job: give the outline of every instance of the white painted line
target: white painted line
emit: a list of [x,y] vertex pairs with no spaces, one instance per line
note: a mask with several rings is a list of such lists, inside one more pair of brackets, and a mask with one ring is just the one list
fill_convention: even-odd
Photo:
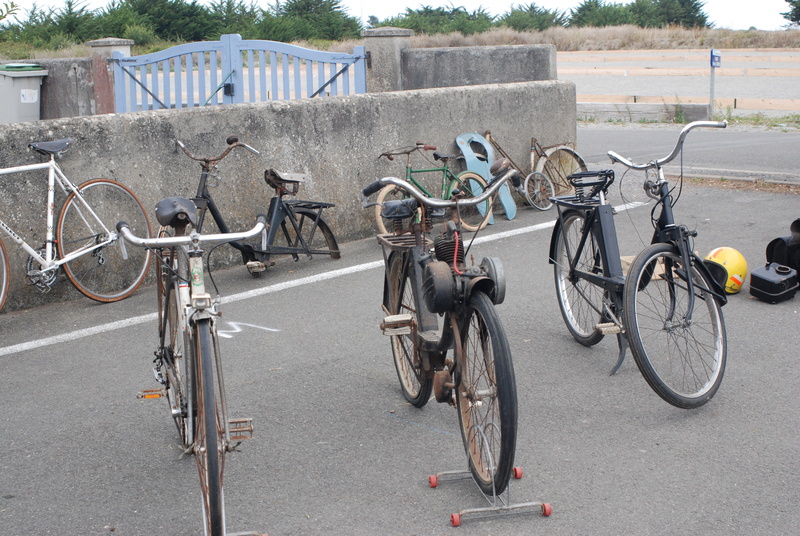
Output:
[[[51,337],[5,347],[0,347],[0,356],[8,355],[75,340],[148,322],[154,322],[157,318],[157,312],[143,315],[79,330]],[[231,303],[318,282],[382,267],[384,264],[383,259],[302,278],[223,297],[221,303]],[[478,244],[551,228],[555,225],[555,220],[540,224],[479,237],[473,243]],[[639,206],[645,203],[635,202],[615,207],[618,212]]]
[[0,356],[12,354],[46,346],[63,343],[98,334],[148,322],[155,322],[157,319],[157,313],[152,313],[143,315],[75,331],[42,339],[0,348]]

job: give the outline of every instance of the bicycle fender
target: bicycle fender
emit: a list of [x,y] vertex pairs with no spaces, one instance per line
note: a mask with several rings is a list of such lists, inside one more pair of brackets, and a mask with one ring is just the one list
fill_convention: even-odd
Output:
[[466,293],[469,298],[475,291],[480,291],[487,295],[495,306],[502,303],[504,299],[504,289],[501,293],[499,288],[489,276],[480,276],[470,280],[467,286]]
[[559,213],[559,217],[556,221],[551,235],[551,239],[549,248],[548,263],[551,264],[555,264],[556,247],[556,243],[559,235],[561,231],[561,221],[562,215],[565,219],[569,212],[570,211],[566,211],[563,215]]
[[704,261],[693,252],[691,254],[692,262],[705,279],[711,283],[711,288],[709,289],[712,293],[716,301],[719,303],[720,307],[724,306],[727,302],[727,298],[724,287],[714,278]]

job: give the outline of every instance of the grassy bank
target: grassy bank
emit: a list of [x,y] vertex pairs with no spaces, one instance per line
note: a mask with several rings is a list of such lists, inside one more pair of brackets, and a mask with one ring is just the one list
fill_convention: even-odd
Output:
[[[680,27],[658,28],[640,28],[635,26],[569,28],[557,27],[540,32],[519,32],[509,29],[494,29],[484,33],[466,36],[459,33],[427,35],[417,35],[412,38],[412,46],[416,48],[501,45],[552,44],[559,51],[645,49],[740,48],[800,48],[800,30],[765,31],[755,30],[739,31],[720,29],[688,29]],[[10,42],[0,42],[0,59],[11,60],[80,57],[88,55],[85,45],[66,44],[58,50],[35,49],[29,46]],[[352,52],[354,46],[364,44],[354,40],[339,42],[321,41],[295,43],[308,48],[341,52]],[[144,47],[134,46],[133,55],[140,55],[167,48],[179,43],[169,42],[155,42]]]

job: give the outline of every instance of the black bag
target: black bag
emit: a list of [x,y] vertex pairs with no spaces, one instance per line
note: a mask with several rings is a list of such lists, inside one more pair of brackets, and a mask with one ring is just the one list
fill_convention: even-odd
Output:
[[796,219],[790,226],[791,236],[777,238],[769,242],[766,249],[766,255],[767,263],[775,263],[789,267],[800,272],[800,219]]

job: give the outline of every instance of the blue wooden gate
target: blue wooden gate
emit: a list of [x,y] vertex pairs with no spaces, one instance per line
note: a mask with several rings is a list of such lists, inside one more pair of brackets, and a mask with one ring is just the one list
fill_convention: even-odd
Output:
[[239,34],[222,35],[220,41],[182,44],[165,50],[137,57],[126,57],[117,51],[109,61],[113,64],[116,113],[169,108],[195,107],[209,105],[366,93],[366,71],[364,46],[355,47],[353,54],[329,53],[278,42],[261,40],[243,40]]

